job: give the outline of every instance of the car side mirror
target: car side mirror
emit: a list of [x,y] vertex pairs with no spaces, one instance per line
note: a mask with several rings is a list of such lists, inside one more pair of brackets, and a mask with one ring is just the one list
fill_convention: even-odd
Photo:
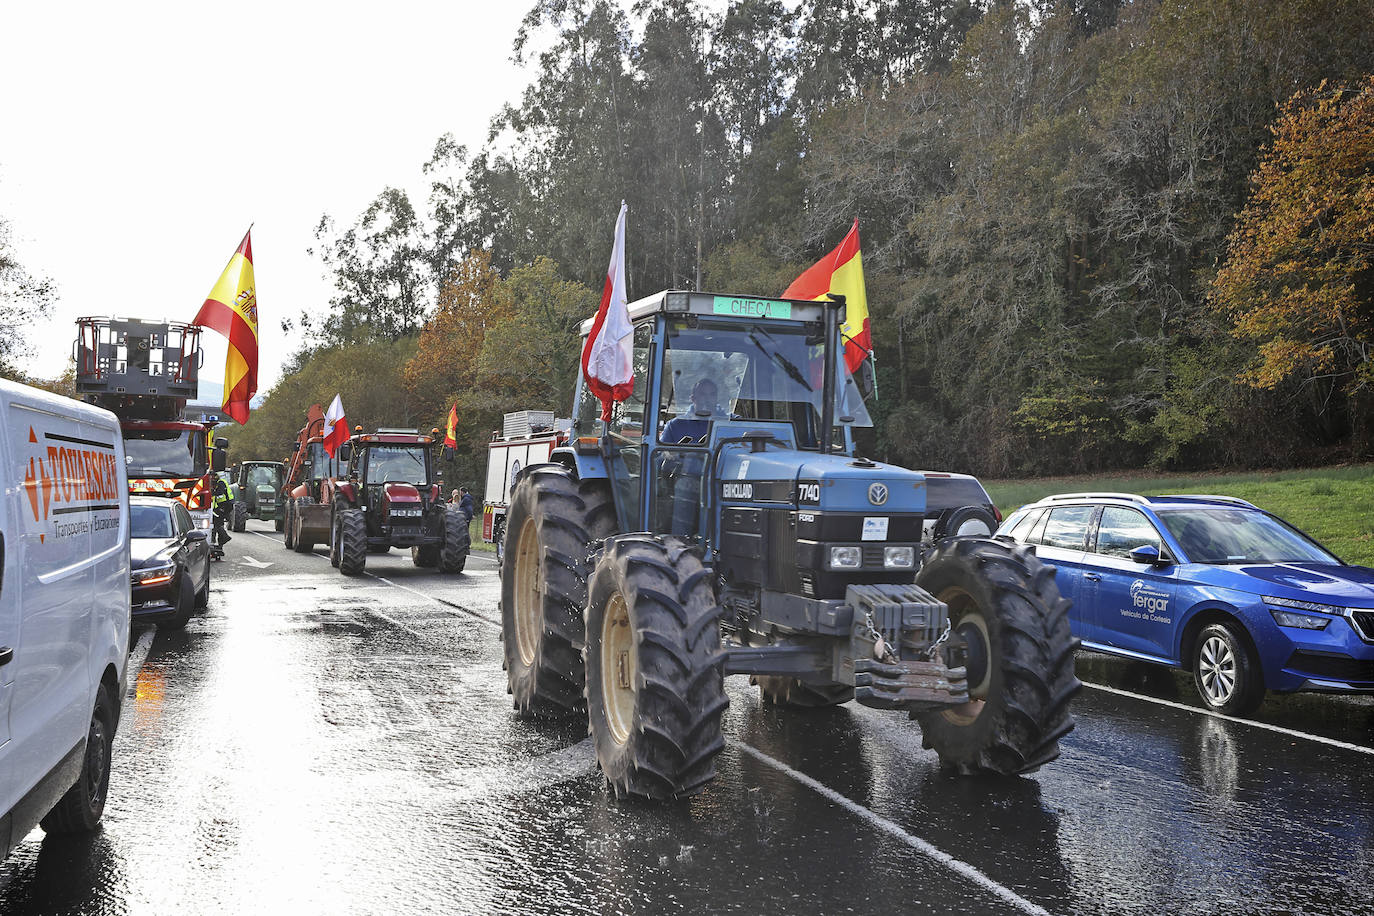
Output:
[[1158,548],[1152,545],[1143,545],[1130,551],[1129,556],[1132,562],[1154,566],[1168,566],[1170,562],[1167,557],[1162,556]]
[[208,539],[208,532],[200,529],[191,529],[186,532],[186,539],[193,542],[198,541],[204,541]]

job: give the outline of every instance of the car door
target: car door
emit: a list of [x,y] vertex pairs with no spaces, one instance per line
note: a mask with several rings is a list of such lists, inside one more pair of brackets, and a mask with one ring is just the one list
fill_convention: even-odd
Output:
[[1075,636],[1086,639],[1091,621],[1084,617],[1079,610],[1084,569],[1084,559],[1089,528],[1099,509],[1093,505],[1053,506],[1043,519],[1032,528],[1026,543],[1036,545],[1036,553],[1041,560],[1057,569],[1056,582],[1062,595],[1071,601],[1070,616],[1071,628]]
[[1106,506],[1102,512],[1092,550],[1086,560],[1085,578],[1093,581],[1096,593],[1088,610],[1095,620],[1093,631],[1098,636],[1090,641],[1130,652],[1170,660],[1175,627],[1176,565],[1160,567],[1131,561],[1130,551],[1141,546],[1152,546],[1163,553],[1167,552],[1158,529],[1143,512],[1127,506]]
[[178,553],[183,559],[190,579],[197,591],[205,583],[209,563],[207,542],[200,540],[190,540],[189,533],[195,528],[188,512],[179,503],[173,506],[173,529],[180,545]]

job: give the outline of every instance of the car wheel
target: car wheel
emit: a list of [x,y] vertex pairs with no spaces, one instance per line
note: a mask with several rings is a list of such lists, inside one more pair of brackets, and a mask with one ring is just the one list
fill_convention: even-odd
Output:
[[175,614],[158,625],[168,629],[183,629],[189,621],[194,610],[195,602],[194,588],[186,571],[182,571],[179,578],[178,595]]
[[210,588],[210,565],[207,561],[206,568],[206,572],[203,586],[195,595],[194,607],[198,610],[205,610],[208,606],[208,600]]
[[1214,623],[1203,629],[1195,642],[1192,659],[1194,679],[1201,699],[1208,708],[1227,715],[1244,715],[1254,711],[1263,700],[1265,690],[1260,666],[1232,623]]

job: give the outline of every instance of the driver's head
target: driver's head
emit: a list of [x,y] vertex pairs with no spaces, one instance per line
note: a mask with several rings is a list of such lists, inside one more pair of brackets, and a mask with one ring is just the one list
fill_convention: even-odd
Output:
[[692,390],[691,398],[694,408],[698,410],[707,411],[714,409],[717,403],[718,390],[714,381],[708,377],[702,377],[695,385]]

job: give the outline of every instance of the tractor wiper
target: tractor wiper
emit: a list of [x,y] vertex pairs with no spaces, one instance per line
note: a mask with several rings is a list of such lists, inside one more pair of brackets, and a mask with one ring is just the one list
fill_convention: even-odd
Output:
[[814,390],[799,368],[785,357],[775,351],[770,353],[755,336],[756,333],[763,333],[767,336],[766,332],[757,331],[750,333],[750,338],[758,349],[774,362],[779,365],[790,378],[802,386],[806,391],[810,392]]

